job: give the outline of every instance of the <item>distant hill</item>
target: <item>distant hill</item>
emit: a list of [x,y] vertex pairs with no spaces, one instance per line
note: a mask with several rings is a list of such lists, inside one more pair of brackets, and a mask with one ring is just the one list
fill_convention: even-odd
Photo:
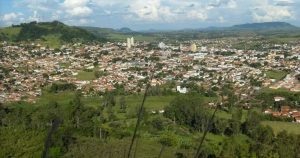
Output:
[[211,27],[195,29],[185,29],[174,31],[167,32],[163,33],[167,39],[182,40],[186,40],[204,38],[215,39],[213,38],[236,37],[250,37],[258,36],[272,40],[276,41],[284,41],[295,40],[300,38],[300,28],[285,22],[266,22],[262,23],[252,23],[236,25],[228,27]]
[[253,31],[268,30],[272,31],[277,30],[296,30],[300,29],[300,28],[285,22],[264,22],[262,23],[252,23],[242,24],[226,27],[220,27],[212,26],[204,28],[194,29],[189,28],[178,30],[161,30],[153,29],[141,31],[142,32],[154,33],[163,32],[197,32],[199,31],[204,32],[219,31],[223,31],[221,32],[228,31]]
[[14,25],[10,27],[0,29],[0,40],[13,41],[39,41],[44,44],[47,45],[54,47],[59,47],[62,43],[67,42],[86,42],[104,40],[103,38],[96,37],[96,36],[89,32],[83,29],[66,25],[58,21],[54,21],[52,22],[44,22],[36,23],[38,22],[23,23],[19,25]]
[[130,33],[135,32],[129,28],[125,27],[122,28],[115,31],[118,31],[116,32],[126,33]]
[[231,29],[255,29],[253,30],[258,29],[293,29],[297,28],[297,27],[288,23],[284,22],[265,22],[263,23],[252,23],[237,25],[232,26]]
[[134,37],[136,40],[141,41],[155,41],[157,38],[158,37],[154,34],[142,32],[137,32],[130,30],[132,29],[126,28],[116,29],[108,28],[90,27],[79,27],[91,33],[97,37],[102,37],[110,41],[112,41],[125,42],[127,37]]
[[38,41],[43,44],[53,47],[59,47],[63,43],[73,42],[77,41],[81,42],[98,41],[111,41],[126,42],[126,38],[133,37],[138,41],[149,41],[147,42],[168,41],[172,40],[175,41],[181,40],[180,41],[203,38],[212,38],[235,37],[242,37],[257,36],[266,37],[278,40],[290,38],[291,39],[296,39],[300,37],[300,28],[284,22],[251,23],[231,26],[232,27],[210,27],[198,29],[167,30],[156,30],[134,31],[126,27],[119,29],[92,27],[84,26],[86,27],[78,27],[68,26],[58,21],[54,21],[52,22],[44,22],[38,23],[34,22],[28,23],[23,23],[19,25],[14,25],[10,27],[0,28],[0,40],[11,41]]

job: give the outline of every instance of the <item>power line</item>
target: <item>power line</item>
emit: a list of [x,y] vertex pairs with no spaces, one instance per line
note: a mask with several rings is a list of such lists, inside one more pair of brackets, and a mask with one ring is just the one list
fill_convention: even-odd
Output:
[[138,115],[138,116],[135,129],[134,132],[131,142],[129,149],[127,158],[130,158],[131,152],[134,142],[136,138],[136,136],[138,129],[139,128],[143,113],[144,105],[145,101],[147,97],[147,93],[149,88],[150,88],[150,83],[153,77],[153,71],[151,75],[151,76],[147,84],[143,98],[142,103],[139,110]]
[[194,158],[199,158],[201,151],[202,146],[205,138],[209,130],[209,126],[210,127],[213,120],[217,111],[219,105],[217,105],[213,113],[213,114],[210,119],[208,123],[207,128],[206,128],[202,137],[199,145],[197,149],[197,151]]

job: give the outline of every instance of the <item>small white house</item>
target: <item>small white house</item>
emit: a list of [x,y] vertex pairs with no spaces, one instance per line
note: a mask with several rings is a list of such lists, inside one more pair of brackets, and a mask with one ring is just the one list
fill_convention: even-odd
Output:
[[276,102],[283,101],[286,99],[284,97],[276,96],[278,97],[274,97],[274,101]]
[[294,118],[296,123],[300,123],[300,117],[296,117]]
[[176,91],[180,92],[178,93],[183,93],[184,94],[188,92],[186,87],[177,86]]

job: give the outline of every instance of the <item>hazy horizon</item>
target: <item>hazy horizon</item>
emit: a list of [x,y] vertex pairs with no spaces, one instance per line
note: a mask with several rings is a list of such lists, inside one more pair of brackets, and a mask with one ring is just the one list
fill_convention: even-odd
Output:
[[246,2],[241,0],[211,0],[205,1],[189,0],[185,1],[171,0],[154,0],[150,1],[136,0],[112,0],[110,1],[98,0],[11,0],[13,1],[0,0],[0,27],[8,26],[12,24],[18,24],[23,22],[36,21],[49,21],[58,20],[69,25],[78,26],[89,26],[105,28],[114,28],[114,29],[126,27],[136,30],[147,30],[151,29],[164,30],[175,30],[189,28],[193,29],[197,28],[216,27],[225,27],[238,24],[262,22],[276,22],[274,21],[286,22],[296,26],[300,26],[300,11],[296,9],[300,7],[300,2],[293,0],[250,0]]

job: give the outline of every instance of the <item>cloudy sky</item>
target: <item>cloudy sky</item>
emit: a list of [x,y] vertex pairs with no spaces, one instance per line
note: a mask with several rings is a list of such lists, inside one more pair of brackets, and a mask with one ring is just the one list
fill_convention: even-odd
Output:
[[0,26],[8,26],[12,24],[17,24],[21,22],[38,21],[47,21],[58,20],[70,25],[83,26],[91,26],[115,28],[129,27],[135,30],[156,29],[171,29],[194,28],[201,28],[211,26],[228,26],[236,24],[259,22],[281,21],[288,22],[295,25],[300,26],[300,0],[0,0]]

